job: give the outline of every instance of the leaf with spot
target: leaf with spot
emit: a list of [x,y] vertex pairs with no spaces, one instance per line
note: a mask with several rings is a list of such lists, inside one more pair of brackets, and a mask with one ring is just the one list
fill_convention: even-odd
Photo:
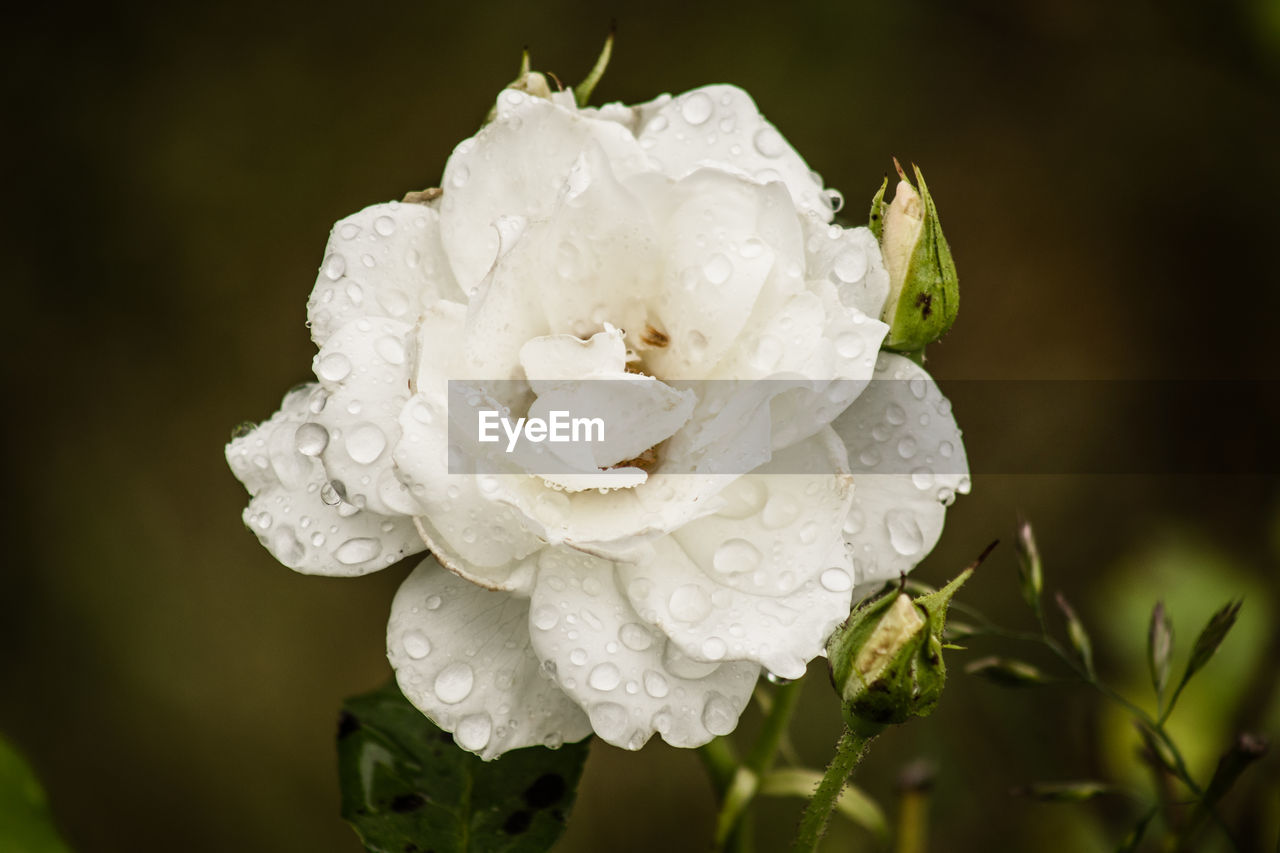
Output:
[[404,698],[393,681],[381,688],[345,701],[338,725],[338,757],[342,815],[353,827],[368,850],[374,853],[524,853],[548,850],[563,832],[586,758],[589,739],[554,750],[538,747],[514,750],[489,763],[455,745],[452,736],[438,728]]

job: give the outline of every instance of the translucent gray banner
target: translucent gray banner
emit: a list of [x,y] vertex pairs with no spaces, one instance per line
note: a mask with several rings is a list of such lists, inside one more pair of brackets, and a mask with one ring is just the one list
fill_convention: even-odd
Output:
[[[957,380],[944,382],[947,399],[930,380],[817,381],[804,379],[661,381],[636,374],[623,379],[549,380],[454,380],[449,383],[448,414],[451,473],[505,473],[555,477],[619,477],[621,472],[671,475],[748,473],[791,474],[841,471],[885,474],[1210,474],[1273,475],[1280,472],[1280,381]],[[832,452],[829,426],[845,451]],[[806,452],[779,452],[800,442],[807,443]]]

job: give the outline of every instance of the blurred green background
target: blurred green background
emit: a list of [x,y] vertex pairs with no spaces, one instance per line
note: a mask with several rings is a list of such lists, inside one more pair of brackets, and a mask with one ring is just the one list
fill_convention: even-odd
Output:
[[[963,309],[952,335],[931,349],[929,367],[944,382],[968,379],[1279,379],[1280,275],[1275,261],[1280,160],[1280,2],[1112,3],[1096,0],[798,3],[261,3],[227,0],[214,4],[29,4],[10,15],[4,35],[6,350],[2,361],[7,485],[0,612],[0,731],[32,760],[65,837],[81,851],[359,851],[357,840],[338,818],[333,735],[340,700],[386,679],[383,627],[403,566],[358,581],[299,577],[275,563],[239,522],[245,495],[221,458],[232,425],[271,414],[285,389],[307,378],[312,353],[303,311],[331,222],[364,206],[436,183],[451,147],[473,131],[529,44],[537,67],[580,79],[615,17],[620,41],[596,100],[636,101],[710,82],[738,83],[848,203],[855,220],[895,156],[924,166],[962,275]],[[1166,598],[1184,651],[1208,613],[1231,596],[1246,596],[1241,624],[1173,718],[1203,778],[1234,730],[1280,732],[1280,493],[1275,476],[995,476],[1024,437],[1063,413],[1019,410],[958,413],[978,476],[919,577],[942,581],[998,536],[1006,541],[962,595],[1006,623],[1024,624],[1009,544],[1018,509],[1036,521],[1051,587],[1064,589],[1093,628],[1101,670],[1143,696],[1142,645],[1150,604]],[[1073,808],[1010,799],[1009,787],[1042,778],[1134,777],[1132,728],[1079,687],[1011,694],[957,674],[935,715],[884,736],[857,778],[893,815],[900,768],[922,757],[938,767],[931,808],[933,850],[1109,850],[1135,814],[1123,801]],[[596,746],[563,850],[704,850],[710,839],[713,801],[695,755],[653,743],[638,755]],[[1269,755],[1222,808],[1248,850],[1272,849],[1280,829],[1280,761]],[[814,765],[827,759],[839,717],[822,668],[814,666],[794,731],[799,752]],[[799,813],[797,802],[772,801],[760,810],[763,850],[783,846]],[[1070,415],[1097,440],[1143,441],[1102,408]],[[839,824],[829,849],[868,843],[861,831]],[[1227,424],[1255,418],[1247,403],[1222,415]],[[952,661],[1008,647],[978,644]]]

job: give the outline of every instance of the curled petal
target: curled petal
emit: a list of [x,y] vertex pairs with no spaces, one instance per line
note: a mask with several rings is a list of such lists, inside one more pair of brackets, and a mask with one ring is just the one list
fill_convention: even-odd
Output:
[[628,749],[639,749],[656,732],[673,746],[696,747],[733,730],[754,688],[760,667],[751,662],[735,661],[716,664],[692,661],[668,645],[660,632],[642,622],[616,585],[612,562],[565,548],[552,548],[542,553],[537,584],[531,601],[530,626],[534,650],[552,672],[561,688],[587,711],[594,732],[609,743]]
[[471,294],[491,267],[498,253],[499,237],[492,225],[503,215],[518,215],[531,222],[548,218],[579,155],[587,148],[597,144],[605,153],[617,174],[628,175],[647,167],[647,159],[633,137],[623,126],[513,90],[504,91],[499,97],[496,118],[473,137],[456,146],[443,174],[440,224],[443,244],[462,292]]
[[696,89],[674,98],[664,98],[639,108],[640,122],[638,137],[641,145],[666,174],[679,178],[707,164],[732,168],[760,182],[780,181],[789,192],[796,209],[810,212],[826,221],[832,220],[833,210],[819,178],[781,134],[759,112],[752,98],[741,89],[728,85],[712,85]]
[[941,534],[946,510],[957,494],[967,494],[971,484],[960,432],[947,401],[924,369],[902,356],[884,353],[879,356],[874,382],[833,425],[847,445],[854,479],[854,500],[844,527],[858,583],[891,579],[913,568],[934,546]]
[[529,600],[480,588],[447,572],[428,556],[405,580],[394,599],[387,635],[387,653],[402,693],[440,727],[453,733],[458,745],[489,760],[511,749],[537,745],[554,747],[588,736],[592,730],[586,715],[542,670],[529,641]]
[[440,298],[457,298],[458,290],[440,242],[437,211],[432,206],[393,202],[371,206],[335,224],[307,309],[314,342],[320,348],[337,329],[360,318],[386,318],[412,323],[419,313]]
[[277,415],[227,446],[228,462],[253,496],[243,515],[246,524],[279,561],[300,573],[336,576],[357,576],[381,569],[425,548],[408,517],[389,516],[356,507],[329,479],[318,457],[329,433],[312,420],[325,393],[318,385],[307,385],[289,393]]

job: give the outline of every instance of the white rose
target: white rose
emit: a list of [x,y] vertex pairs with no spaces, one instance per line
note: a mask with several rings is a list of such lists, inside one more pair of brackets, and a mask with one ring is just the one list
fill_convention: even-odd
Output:
[[[430,550],[396,595],[388,630],[388,653],[404,695],[466,748],[486,758],[535,743],[554,746],[595,733],[612,744],[636,750],[656,731],[673,746],[694,747],[733,730],[763,667],[786,679],[799,677],[849,611],[856,589],[912,569],[939,537],[946,505],[969,486],[963,448],[948,405],[921,367],[880,351],[888,276],[871,232],[832,225],[832,195],[741,89],[718,84],[634,107],[576,108],[567,92],[544,99],[510,89],[499,95],[494,120],[455,149],[429,202],[376,204],[336,224],[308,307],[318,383],[293,390],[274,417],[229,444],[227,460],[252,495],[244,520],[279,561],[303,573],[354,576],[381,569],[410,554]],[[579,475],[533,477],[492,446],[449,444],[448,382],[513,380],[524,396],[494,402],[522,415],[556,379],[631,377],[645,384],[640,416]],[[707,385],[701,396],[679,394],[666,383],[689,379],[782,379],[799,381]],[[640,465],[633,451],[659,445]]]

